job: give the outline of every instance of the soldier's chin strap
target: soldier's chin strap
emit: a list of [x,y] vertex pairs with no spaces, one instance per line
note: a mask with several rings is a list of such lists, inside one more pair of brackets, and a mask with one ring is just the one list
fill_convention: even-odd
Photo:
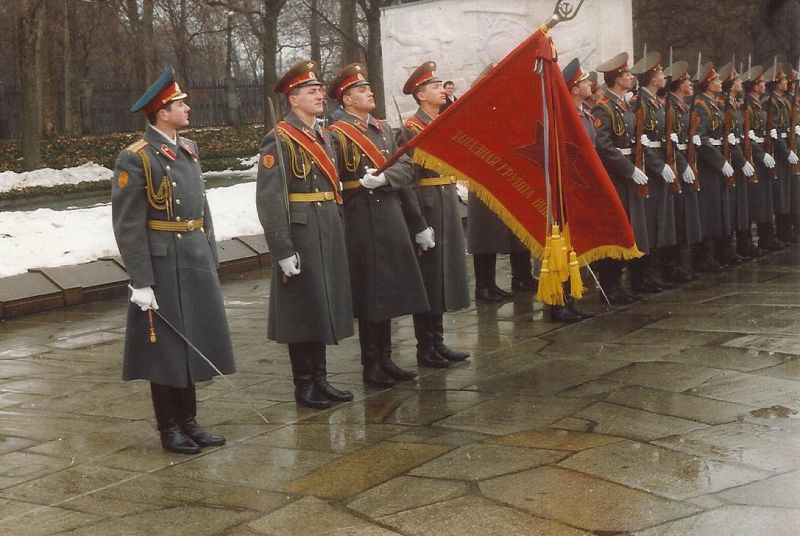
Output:
[[241,389],[237,387],[228,379],[226,375],[221,372],[185,335],[174,326],[157,310],[151,308],[147,311],[154,313],[180,338],[206,362],[218,375],[222,377],[227,384],[234,390],[239,392],[240,396],[248,403],[253,410],[266,424],[271,424],[263,415],[255,406],[250,399],[245,396],[241,391]]

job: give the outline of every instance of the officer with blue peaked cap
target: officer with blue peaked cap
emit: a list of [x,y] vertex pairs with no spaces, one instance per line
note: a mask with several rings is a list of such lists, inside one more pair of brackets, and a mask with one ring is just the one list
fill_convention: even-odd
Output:
[[131,108],[132,112],[144,111],[149,122],[142,138],[121,151],[115,165],[112,187],[112,222],[117,245],[130,279],[130,302],[128,306],[122,377],[126,380],[142,379],[150,381],[152,401],[163,449],[182,454],[197,454],[204,447],[225,444],[225,438],[205,432],[196,421],[195,382],[211,379],[217,372],[176,333],[161,317],[174,326],[225,375],[235,371],[232,347],[217,271],[217,252],[213,225],[204,187],[196,142],[178,135],[178,130],[188,127],[190,107],[185,102],[187,95],[178,86],[173,69],[170,65]]

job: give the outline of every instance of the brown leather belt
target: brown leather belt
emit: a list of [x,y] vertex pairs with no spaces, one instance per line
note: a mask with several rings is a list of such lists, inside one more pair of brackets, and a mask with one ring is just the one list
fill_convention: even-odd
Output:
[[325,191],[324,192],[302,193],[290,193],[287,199],[291,202],[310,202],[333,201],[336,199],[333,191]]
[[425,178],[417,180],[420,187],[437,186],[442,185],[455,184],[457,179],[453,176],[446,176],[444,177]]
[[173,232],[186,232],[203,229],[204,223],[204,219],[197,219],[195,220],[181,221],[147,220],[147,226],[150,230]]

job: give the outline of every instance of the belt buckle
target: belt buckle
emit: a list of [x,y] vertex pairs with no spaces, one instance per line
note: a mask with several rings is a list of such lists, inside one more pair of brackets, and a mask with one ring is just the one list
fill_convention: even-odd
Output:
[[187,229],[188,231],[192,231],[196,228],[194,220],[189,220],[187,223]]

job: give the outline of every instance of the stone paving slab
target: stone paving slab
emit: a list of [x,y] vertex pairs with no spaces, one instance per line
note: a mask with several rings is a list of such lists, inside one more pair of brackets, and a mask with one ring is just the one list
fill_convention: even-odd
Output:
[[[606,310],[594,291],[583,302],[597,317],[570,327],[542,320],[542,305],[532,303],[530,292],[498,304],[479,304],[445,317],[447,343],[473,353],[470,360],[445,370],[419,369],[419,378],[382,391],[361,384],[358,340],[352,337],[329,349],[329,381],[354,391],[354,401],[320,411],[296,406],[285,347],[264,340],[269,289],[269,269],[224,278],[223,289],[239,372],[231,378],[238,390],[218,379],[198,386],[199,420],[212,431],[225,435],[229,443],[190,457],[165,452],[159,445],[146,383],[119,381],[125,314],[125,299],[117,298],[0,322],[0,534],[149,534],[250,536],[267,534],[398,535],[635,535],[798,534],[800,414],[800,339],[794,331],[800,324],[800,249],[796,253],[780,252],[722,275],[703,279],[628,307]],[[414,333],[410,316],[392,321],[393,356],[402,366],[416,370]],[[498,282],[508,282],[507,259],[498,259]],[[248,399],[271,421],[265,425],[251,408]]]

